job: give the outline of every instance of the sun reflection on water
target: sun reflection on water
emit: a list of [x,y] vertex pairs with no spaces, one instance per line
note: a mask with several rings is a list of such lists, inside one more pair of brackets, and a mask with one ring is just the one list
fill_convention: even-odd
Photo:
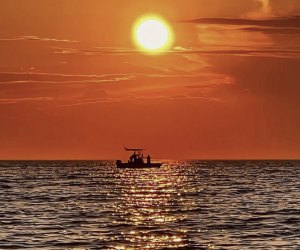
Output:
[[172,174],[172,170],[170,166],[164,166],[164,171],[160,170],[121,170],[118,174],[118,185],[120,189],[120,196],[115,205],[115,209],[118,219],[115,223],[122,226],[120,233],[124,243],[117,246],[111,246],[115,249],[134,249],[138,248],[147,249],[173,249],[184,248],[189,244],[185,230],[175,227],[178,222],[186,219],[186,215],[179,208],[190,205],[185,203],[180,198],[182,189],[181,187],[185,177],[177,174]]

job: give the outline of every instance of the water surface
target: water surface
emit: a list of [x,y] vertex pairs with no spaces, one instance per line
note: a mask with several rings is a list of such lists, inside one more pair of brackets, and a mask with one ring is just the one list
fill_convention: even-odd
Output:
[[122,170],[116,169],[113,162],[94,161],[34,162],[13,162],[0,162],[0,249],[169,249],[300,249],[300,161],[214,161],[168,162],[160,169],[138,170]]

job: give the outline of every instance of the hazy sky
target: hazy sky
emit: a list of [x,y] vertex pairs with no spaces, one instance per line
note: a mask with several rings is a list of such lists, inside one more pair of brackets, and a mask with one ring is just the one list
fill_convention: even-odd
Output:
[[[133,0],[2,0],[0,4],[0,159],[113,159],[124,157],[123,146],[134,147],[141,146],[147,148],[156,158],[203,158],[207,159],[244,158],[300,158],[300,1],[296,0],[145,0],[141,1]],[[175,35],[174,49],[159,55],[147,55],[137,51],[131,37],[132,26],[137,19],[148,13],[155,13],[169,21]]]

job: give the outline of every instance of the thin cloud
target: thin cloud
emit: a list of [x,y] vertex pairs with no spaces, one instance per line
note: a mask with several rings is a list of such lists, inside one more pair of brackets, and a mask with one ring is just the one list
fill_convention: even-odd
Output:
[[[31,83],[57,84],[62,83],[101,83],[118,82],[134,80],[141,79],[169,79],[201,77],[202,78],[211,77],[211,74],[200,73],[195,73],[191,72],[189,73],[183,72],[179,72],[175,73],[170,70],[170,72],[165,74],[157,73],[153,73],[145,74],[139,73],[117,74],[91,75],[81,75],[63,74],[41,73],[36,73],[8,72],[4,72],[0,73],[0,84],[8,84]],[[216,74],[216,76],[220,76]]]
[[241,56],[253,56],[268,57],[293,58],[300,58],[300,50],[291,50],[269,49],[263,50],[247,49],[243,49],[221,50],[223,49],[217,50],[204,50],[192,49],[194,50],[184,51],[179,51],[173,53],[182,54],[195,54],[211,56],[216,55],[220,55]]
[[300,33],[300,27],[299,29],[295,28],[277,28],[259,27],[246,27],[248,28],[243,28],[238,30],[249,32],[262,32],[268,34],[274,35],[278,34],[279,35],[299,35]]
[[129,74],[117,74],[95,75],[80,75],[62,74],[40,73],[35,73],[27,72],[29,73],[15,72],[2,72],[0,75],[0,83],[4,84],[11,83],[11,84],[16,83],[54,83],[52,84],[59,83],[97,83],[116,82],[132,80],[137,76]]
[[98,47],[93,50],[83,50],[72,48],[53,48],[56,49],[53,54],[70,55],[84,55],[89,56],[108,55],[120,55],[118,56],[127,55],[141,53],[141,52],[135,49],[120,48],[104,47]]
[[78,102],[67,104],[62,105],[58,106],[61,108],[76,107],[87,105],[103,104],[106,103],[114,103],[119,102],[121,101],[116,99],[110,98],[105,98],[107,99],[90,100],[89,100]]
[[300,28],[300,16],[292,16],[290,17],[283,17],[268,19],[264,19],[256,20],[252,19],[234,18],[202,18],[187,20],[180,21],[180,22],[185,23],[206,24],[209,25],[209,24],[214,25],[223,25],[244,26],[255,26],[268,27],[295,28]]
[[21,37],[13,38],[0,38],[0,41],[34,41],[51,42],[55,42],[70,43],[74,43],[78,42],[78,41],[66,39],[49,38],[45,38],[36,36],[19,36]]
[[[178,55],[198,54],[205,55],[222,55],[245,56],[260,56],[273,57],[298,58],[300,55],[300,50],[295,49],[291,50],[287,49],[267,49],[263,50],[251,49],[219,49],[221,50],[204,49],[190,48],[192,49],[181,47],[174,47],[174,49],[172,50],[161,52],[166,55],[169,55],[167,54]],[[108,49],[96,50],[83,50],[71,49],[67,54],[74,54],[86,56],[109,55],[115,55],[136,54],[141,52],[134,50],[121,50],[106,48]],[[158,77],[169,77],[173,71],[164,70],[166,74],[156,75],[151,76]],[[280,34],[280,31],[276,31],[275,29],[269,28],[271,29],[265,28],[260,31],[266,30],[266,32],[272,32]],[[243,28],[239,30],[252,31],[253,33],[256,29],[258,32],[260,28],[252,28]],[[292,29],[281,29],[282,33],[287,32],[293,33]],[[300,32],[300,29],[293,32],[296,34],[299,34],[296,32]],[[61,53],[56,51],[55,53]],[[139,76],[136,73],[135,76]]]
[[0,104],[16,104],[21,102],[25,102],[40,101],[52,101],[55,99],[52,97],[32,97],[34,98],[28,97],[24,97],[26,98],[0,98]]
[[182,101],[195,100],[209,102],[215,102],[219,103],[221,102],[225,102],[223,99],[215,97],[195,97],[187,95],[179,95],[177,96],[144,96],[134,97],[114,98],[110,98],[94,100],[89,100],[78,102],[67,104],[61,105],[58,107],[65,108],[79,107],[82,106],[99,104],[120,103],[126,101],[126,102],[131,101],[149,101],[153,100],[160,101]]

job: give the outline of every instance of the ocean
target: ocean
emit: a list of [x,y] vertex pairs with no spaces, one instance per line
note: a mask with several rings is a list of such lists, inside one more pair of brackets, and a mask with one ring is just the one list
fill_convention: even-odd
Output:
[[181,249],[279,249],[283,250],[300,249],[300,161],[166,161],[161,169],[117,170],[113,161],[1,161],[0,166],[0,249]]

